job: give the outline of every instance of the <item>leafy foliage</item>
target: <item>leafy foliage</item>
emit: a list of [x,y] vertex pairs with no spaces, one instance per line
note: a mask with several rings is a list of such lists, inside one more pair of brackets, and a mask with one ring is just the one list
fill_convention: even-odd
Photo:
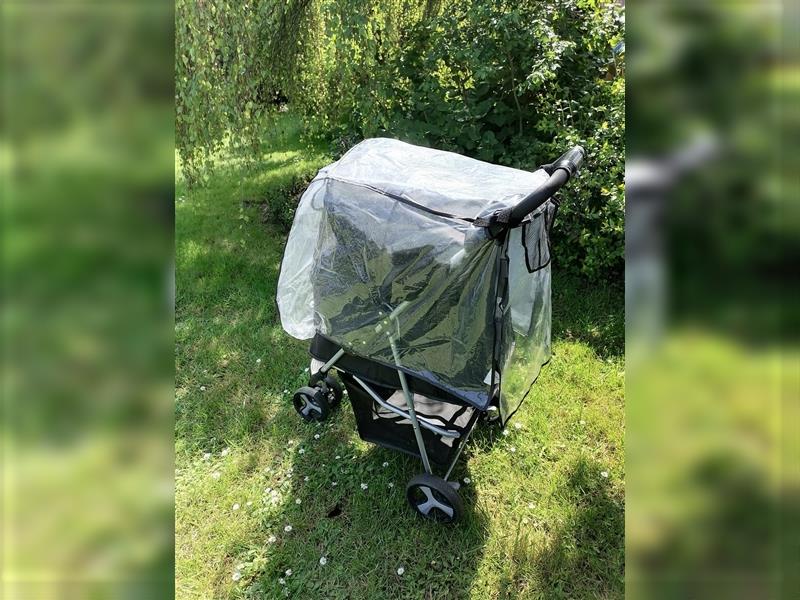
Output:
[[277,97],[284,96],[305,117],[308,134],[339,143],[382,134],[453,151],[489,161],[527,169],[552,160],[576,142],[587,148],[587,164],[583,174],[565,190],[561,214],[554,235],[561,267],[596,278],[617,274],[622,267],[624,206],[624,67],[614,48],[623,38],[623,24],[617,4],[587,0],[518,1],[357,0],[247,0],[233,7],[226,0],[178,1],[178,144],[189,181],[198,179],[208,156],[220,148],[228,132],[234,132],[238,151],[251,152]]

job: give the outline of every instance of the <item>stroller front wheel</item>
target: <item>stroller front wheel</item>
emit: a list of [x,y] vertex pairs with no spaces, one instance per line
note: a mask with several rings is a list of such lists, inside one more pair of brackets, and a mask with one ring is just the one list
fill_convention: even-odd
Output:
[[293,396],[293,405],[298,414],[306,421],[324,421],[330,415],[330,407],[326,393],[324,390],[314,387],[300,387]]
[[412,508],[422,517],[442,523],[452,523],[457,521],[463,516],[464,508],[463,503],[457,491],[445,480],[430,474],[425,473],[418,475],[411,479],[406,488],[406,497]]

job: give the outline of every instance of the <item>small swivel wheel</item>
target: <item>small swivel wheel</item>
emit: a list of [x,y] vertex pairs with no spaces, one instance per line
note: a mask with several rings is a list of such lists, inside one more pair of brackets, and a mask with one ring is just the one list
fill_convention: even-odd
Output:
[[293,399],[293,404],[295,409],[302,418],[307,421],[324,421],[330,414],[331,409],[328,399],[328,393],[324,390],[317,387],[301,387],[295,393]]
[[449,483],[438,477],[427,473],[415,476],[408,484],[406,490],[406,497],[412,508],[421,516],[427,519],[443,523],[453,523],[457,521],[463,516],[464,510],[463,502],[458,493]]
[[330,371],[326,374],[319,372],[312,375],[309,381],[309,386],[324,390],[328,398],[328,402],[331,409],[336,408],[341,402],[343,395],[343,389],[340,383],[334,377]]

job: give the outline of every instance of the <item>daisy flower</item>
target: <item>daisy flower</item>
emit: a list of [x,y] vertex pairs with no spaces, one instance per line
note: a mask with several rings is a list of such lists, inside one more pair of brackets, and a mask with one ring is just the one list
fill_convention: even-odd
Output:
[[469,484],[471,483],[471,479],[468,477],[464,477],[463,480],[464,484]]
[[385,468],[389,466],[389,463],[387,462],[383,462],[382,466]]
[[320,439],[320,434],[315,434],[314,437],[315,441],[316,440]]
[[405,570],[403,566],[399,566],[397,570],[397,575],[401,576],[404,574]]

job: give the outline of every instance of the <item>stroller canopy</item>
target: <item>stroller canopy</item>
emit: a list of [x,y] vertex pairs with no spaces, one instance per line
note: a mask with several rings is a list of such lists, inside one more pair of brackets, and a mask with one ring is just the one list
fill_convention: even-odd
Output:
[[470,220],[516,204],[526,195],[540,186],[549,176],[542,170],[530,172],[480,161],[449,152],[416,146],[392,139],[376,138],[366,140],[356,145],[339,160],[323,170],[327,178],[360,186],[367,186],[388,195],[407,200],[427,209],[453,217]]
[[385,328],[376,328],[402,305],[402,309],[391,329],[403,370],[482,410],[487,407],[513,352],[523,356],[530,368],[522,374],[518,387],[524,395],[550,353],[550,276],[547,231],[555,206],[548,201],[519,228],[513,229],[502,244],[493,239],[474,220],[515,204],[549,178],[545,171],[528,172],[490,164],[454,154],[381,138],[367,140],[355,146],[338,161],[322,169],[301,198],[286,248],[278,285],[277,299],[284,330],[297,339],[309,339],[320,333],[345,348],[348,353],[394,367],[396,362]]

